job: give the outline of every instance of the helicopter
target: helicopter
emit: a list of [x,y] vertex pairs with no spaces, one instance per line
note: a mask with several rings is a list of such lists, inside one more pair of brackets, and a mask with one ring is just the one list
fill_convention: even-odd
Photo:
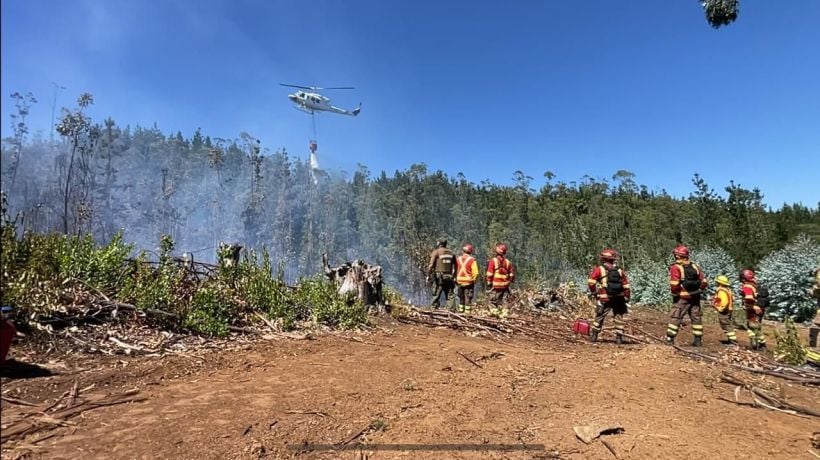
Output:
[[313,115],[317,112],[323,111],[352,116],[357,116],[361,110],[361,102],[357,108],[352,110],[348,110],[330,105],[330,99],[318,93],[321,90],[351,90],[355,88],[351,87],[335,87],[323,88],[312,86],[305,86],[285,84],[280,84],[281,86],[297,88],[301,90],[288,95],[288,98],[295,104],[297,109]]

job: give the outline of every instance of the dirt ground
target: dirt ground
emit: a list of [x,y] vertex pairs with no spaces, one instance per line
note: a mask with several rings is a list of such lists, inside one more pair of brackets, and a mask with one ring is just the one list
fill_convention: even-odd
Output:
[[[54,375],[28,378],[2,377],[2,395],[38,404],[53,403],[76,384],[87,395],[115,394],[137,388],[144,401],[88,410],[52,432],[53,436],[4,445],[3,458],[126,459],[340,458],[344,459],[487,458],[647,459],[666,458],[812,458],[812,433],[820,430],[818,419],[741,406],[718,398],[733,398],[734,387],[717,379],[724,368],[685,357],[668,346],[656,344],[617,345],[609,341],[593,344],[578,340],[507,338],[502,342],[457,331],[396,323],[392,318],[381,318],[370,333],[324,335],[312,340],[263,340],[232,350],[162,357],[90,356],[54,357],[39,363]],[[773,378],[735,372],[797,402],[817,408],[820,404],[820,390]],[[586,445],[575,436],[574,425],[619,424],[624,432],[605,436]],[[663,335],[665,316],[645,313],[634,319],[654,334]],[[714,325],[706,325],[707,351],[721,353],[720,330]],[[3,425],[12,406],[3,400]],[[681,335],[681,344],[690,342],[688,332]]]

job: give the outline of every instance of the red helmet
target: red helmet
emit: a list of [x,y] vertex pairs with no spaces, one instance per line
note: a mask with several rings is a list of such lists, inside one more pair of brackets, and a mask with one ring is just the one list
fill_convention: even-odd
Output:
[[617,253],[615,250],[607,248],[602,251],[599,255],[600,259],[603,260],[614,261],[617,257]]
[[495,250],[496,254],[501,255],[505,255],[507,251],[507,245],[503,243],[499,243],[498,245],[497,243]]
[[686,246],[682,245],[678,245],[673,251],[673,255],[676,257],[683,258],[688,258],[690,254],[689,250]]
[[473,245],[469,243],[465,243],[462,249],[463,249],[464,252],[468,254],[472,254],[474,250],[474,249]]
[[741,281],[755,281],[755,272],[749,269],[745,269],[741,271],[740,276]]

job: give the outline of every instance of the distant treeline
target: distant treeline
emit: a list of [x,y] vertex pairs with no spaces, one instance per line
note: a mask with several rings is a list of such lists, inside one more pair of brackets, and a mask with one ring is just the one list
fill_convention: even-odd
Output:
[[2,190],[7,194],[11,213],[20,215],[19,227],[38,232],[90,233],[102,243],[124,228],[126,239],[145,249],[157,248],[162,234],[170,234],[180,252],[194,252],[195,258],[213,261],[219,241],[238,242],[247,247],[267,247],[274,260],[284,260],[289,278],[321,271],[321,255],[326,251],[335,262],[360,258],[384,265],[388,282],[408,293],[422,291],[424,262],[437,239],[446,238],[454,248],[469,240],[483,262],[496,241],[506,242],[522,279],[541,280],[565,278],[594,262],[602,247],[618,248],[627,267],[640,261],[665,259],[676,243],[724,248],[740,266],[753,266],[771,250],[780,248],[799,233],[820,237],[820,212],[796,203],[773,211],[764,206],[762,192],[731,183],[718,194],[695,174],[691,196],[682,199],[638,185],[632,172],[618,170],[609,181],[585,177],[577,182],[564,182],[545,172],[547,184],[537,191],[530,188],[532,178],[520,171],[513,172],[514,186],[469,182],[462,174],[452,177],[419,164],[390,175],[384,172],[373,175],[361,164],[354,173],[311,171],[308,161],[290,156],[283,148],[271,153],[245,132],[235,139],[212,138],[198,130],[190,137],[162,133],[158,128],[120,127],[110,118],[97,123],[82,111],[92,102],[90,95],[82,95],[76,109],[62,111],[54,141],[30,137],[24,119],[33,100],[17,94],[13,135],[2,140]]

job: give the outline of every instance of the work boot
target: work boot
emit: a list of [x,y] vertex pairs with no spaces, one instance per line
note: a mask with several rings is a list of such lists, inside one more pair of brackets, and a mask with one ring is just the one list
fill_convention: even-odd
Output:
[[674,343],[675,337],[673,336],[667,335],[666,338],[666,343],[670,345],[674,345]]
[[693,344],[691,344],[695,347],[699,347],[702,346],[702,336],[694,336],[693,340]]
[[597,342],[599,332],[600,331],[592,329],[590,333],[590,342]]
[[619,333],[616,333],[616,343],[619,345],[624,344],[623,335]]
[[766,343],[765,342],[763,343],[758,343],[757,346],[757,350],[760,351],[766,351],[767,349]]
[[756,340],[755,339],[751,339],[750,342],[750,349],[755,350],[759,349],[758,348],[758,344]]

